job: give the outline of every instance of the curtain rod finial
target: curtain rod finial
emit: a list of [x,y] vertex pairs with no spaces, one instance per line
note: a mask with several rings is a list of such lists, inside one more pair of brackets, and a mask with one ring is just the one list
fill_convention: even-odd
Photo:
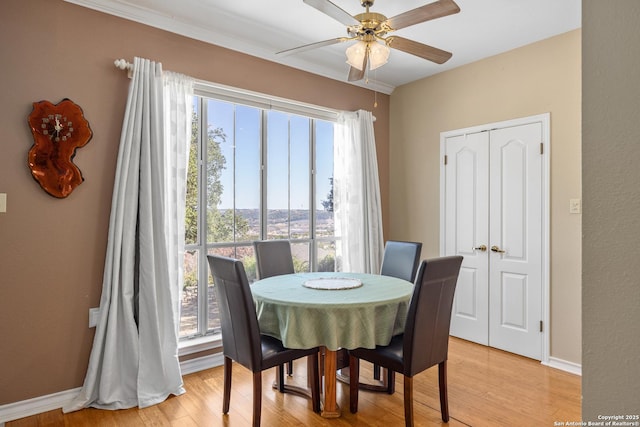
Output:
[[128,63],[125,59],[118,59],[114,61],[114,65],[121,70],[130,69],[132,68],[132,64]]
[[126,59],[118,59],[114,61],[114,65],[121,70],[127,70],[128,72],[128,77],[130,78],[132,77],[133,65],[125,60]]

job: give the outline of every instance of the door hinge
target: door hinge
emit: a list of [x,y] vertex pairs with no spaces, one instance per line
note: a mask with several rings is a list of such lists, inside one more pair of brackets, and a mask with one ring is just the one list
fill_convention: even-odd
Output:
[[543,322],[542,319],[539,323],[539,332],[543,332]]
[[448,161],[448,156],[446,155],[444,155],[444,165],[447,165]]
[[544,147],[543,143],[540,143],[540,154],[543,155],[544,153],[543,147]]

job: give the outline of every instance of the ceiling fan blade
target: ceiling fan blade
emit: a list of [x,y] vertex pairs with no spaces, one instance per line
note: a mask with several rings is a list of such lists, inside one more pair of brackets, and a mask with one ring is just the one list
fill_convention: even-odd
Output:
[[304,3],[322,12],[338,21],[344,25],[349,26],[358,25],[360,22],[354,17],[335,4],[328,0],[303,0]]
[[452,57],[452,53],[427,45],[408,39],[396,36],[386,38],[386,42],[389,47],[403,51],[439,64],[443,64]]
[[457,13],[460,11],[459,6],[452,0],[438,0],[438,1],[413,9],[391,18],[386,21],[390,28],[396,30],[410,26],[419,23]]
[[353,81],[358,81],[363,79],[365,73],[364,69],[362,70],[358,70],[358,69],[354,67],[350,67],[349,73],[348,76],[348,81],[352,82]]
[[318,42],[316,42],[277,52],[276,55],[287,56],[293,54],[300,53],[305,51],[314,49],[350,40],[349,38],[344,37],[336,38]]
[[351,66],[349,72],[348,77],[348,81],[356,81],[361,80],[364,78],[366,69],[367,68],[368,58],[368,52],[366,52],[363,61],[362,69],[360,70],[355,67]]

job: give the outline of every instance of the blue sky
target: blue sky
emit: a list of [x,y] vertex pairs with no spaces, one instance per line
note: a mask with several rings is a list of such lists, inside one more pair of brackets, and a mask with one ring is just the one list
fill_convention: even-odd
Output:
[[[224,190],[219,208],[226,209],[233,207],[233,180],[235,167],[235,207],[239,209],[255,209],[259,207],[260,187],[260,152],[259,143],[262,130],[260,109],[237,105],[234,112],[234,104],[209,99],[208,106],[208,122],[214,128],[221,127],[228,138],[221,148],[226,160],[226,167],[221,178]],[[267,139],[268,143],[267,166],[267,203],[269,209],[309,209],[309,203],[309,119],[272,110],[267,112]],[[325,200],[330,190],[329,178],[333,176],[333,124],[329,122],[317,121],[316,132],[316,203],[318,208],[322,209],[320,201]]]

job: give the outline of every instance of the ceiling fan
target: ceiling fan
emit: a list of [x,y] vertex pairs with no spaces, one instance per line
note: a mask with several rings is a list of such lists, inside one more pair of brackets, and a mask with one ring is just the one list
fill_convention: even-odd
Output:
[[391,47],[440,64],[445,62],[452,57],[452,53],[399,36],[386,36],[391,32],[426,21],[457,13],[461,10],[453,0],[439,0],[411,10],[390,18],[378,13],[370,12],[369,8],[374,5],[374,0],[360,0],[362,6],[367,10],[363,13],[352,16],[341,8],[328,0],[302,0],[307,4],[322,12],[347,26],[347,37],[340,37],[313,43],[282,51],[276,54],[284,56],[338,43],[357,40],[357,43],[348,48],[346,52],[350,67],[348,81],[355,81],[363,79],[368,64],[370,71],[386,63],[388,58]]

